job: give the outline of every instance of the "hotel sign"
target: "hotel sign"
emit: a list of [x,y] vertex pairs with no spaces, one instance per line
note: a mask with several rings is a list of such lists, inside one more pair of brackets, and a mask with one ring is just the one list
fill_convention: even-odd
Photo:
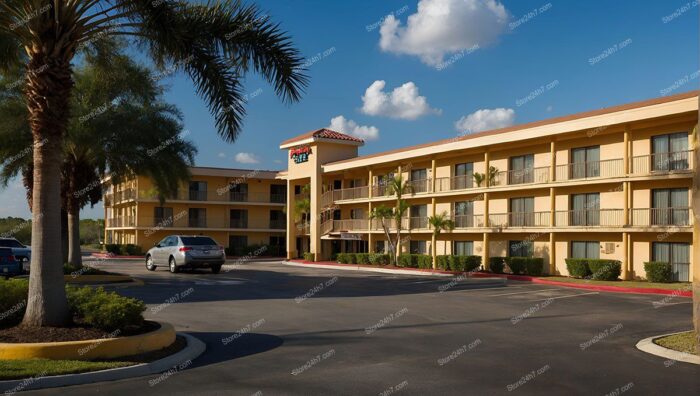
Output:
[[290,158],[293,159],[296,164],[307,162],[309,155],[313,152],[309,146],[303,146],[301,147],[294,148],[290,150]]

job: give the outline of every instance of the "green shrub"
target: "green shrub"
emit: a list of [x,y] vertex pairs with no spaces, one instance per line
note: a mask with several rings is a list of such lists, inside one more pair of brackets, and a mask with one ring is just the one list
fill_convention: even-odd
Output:
[[370,264],[369,255],[368,253],[358,253],[356,254],[357,264]]
[[106,244],[105,246],[105,250],[109,253],[111,253],[115,255],[121,255],[121,245],[117,244]]
[[504,273],[504,269],[507,261],[508,261],[508,257],[490,257],[489,260],[489,269],[494,273],[500,274]]
[[305,261],[314,262],[315,260],[314,254],[309,252],[305,252],[304,254],[303,252],[303,258]]
[[528,257],[525,261],[527,274],[533,276],[541,276],[544,270],[544,259],[537,257]]
[[105,250],[109,253],[116,255],[125,255],[136,256],[143,255],[143,251],[142,251],[141,247],[133,244],[125,244],[127,245],[119,244],[105,244]]
[[584,278],[591,275],[591,271],[588,265],[588,259],[574,258],[566,258],[565,260],[568,272],[571,277],[578,278]]
[[398,266],[401,267],[411,267],[412,258],[410,254],[401,254],[398,259]]
[[508,264],[510,268],[512,273],[517,275],[524,274],[527,269],[527,257],[510,257]]
[[347,254],[348,253],[338,253],[337,256],[337,262],[343,264],[348,264],[349,262],[349,258]]
[[346,253],[346,254],[348,258],[348,264],[357,264],[357,255],[354,253]]
[[450,271],[459,271],[459,272],[463,271],[463,265],[462,267],[458,256],[450,255],[449,255],[447,259]]
[[372,253],[374,254],[369,254],[369,260],[370,264],[377,265],[385,265],[389,264],[389,259],[391,257],[387,254]]
[[423,269],[432,269],[432,256],[428,255],[414,255],[417,263],[417,267]]
[[11,327],[20,323],[26,309],[26,302],[28,294],[28,280],[24,279],[11,279],[7,280],[0,280],[0,328]]
[[74,316],[84,323],[97,328],[108,331],[113,331],[118,329],[123,330],[128,328],[139,327],[143,324],[144,319],[142,315],[146,308],[145,304],[141,301],[136,299],[121,296],[114,292],[107,292],[102,288],[95,289],[88,287],[68,287],[66,290],[70,308]]
[[451,256],[443,255],[439,255],[441,256],[437,256],[437,268],[443,270],[450,270],[449,263],[449,257]]
[[480,256],[471,255],[469,256],[460,256],[460,260],[463,261],[464,265],[464,271],[471,272],[477,269],[481,266],[482,257]]
[[617,280],[621,273],[621,262],[616,260],[592,259],[588,259],[588,267],[591,273],[591,278],[595,280],[612,281]]
[[128,244],[124,246],[124,251],[127,255],[134,256],[138,256],[143,255],[143,252],[141,247],[137,245],[132,244]]
[[673,272],[672,265],[667,262],[645,262],[644,267],[646,274],[647,281],[651,282],[668,283],[673,282]]

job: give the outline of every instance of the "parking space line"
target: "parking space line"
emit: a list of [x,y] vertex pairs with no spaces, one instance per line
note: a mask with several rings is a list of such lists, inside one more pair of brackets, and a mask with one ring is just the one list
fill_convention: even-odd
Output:
[[545,301],[550,300],[567,298],[576,297],[587,295],[599,294],[599,292],[591,292],[587,293],[581,293],[570,295],[560,296],[556,297],[552,297],[543,299],[533,300],[531,301]]
[[533,293],[535,293],[544,291],[548,291],[557,290],[555,289],[540,289],[538,290],[530,291],[526,291],[510,293],[499,294],[489,295],[488,297],[504,296],[520,294]]
[[674,302],[659,302],[655,301],[651,303],[654,307],[658,308],[666,306],[669,306],[683,304],[692,304],[692,301]]

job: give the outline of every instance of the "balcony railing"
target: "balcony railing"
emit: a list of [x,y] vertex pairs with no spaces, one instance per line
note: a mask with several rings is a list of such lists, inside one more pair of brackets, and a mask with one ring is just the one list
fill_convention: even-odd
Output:
[[624,159],[611,159],[607,160],[572,163],[556,166],[555,175],[556,181],[564,181],[594,178],[611,178],[624,176]]
[[429,224],[428,219],[427,217],[410,217],[409,220],[409,228],[412,229],[425,229],[429,228]]
[[248,228],[248,223],[247,219],[239,219],[231,218],[229,222],[230,229],[231,228],[243,229]]
[[491,214],[489,217],[489,227],[546,227],[550,226],[550,212],[511,212],[509,213],[505,213]]
[[362,199],[368,198],[369,194],[369,186],[360,186],[362,187],[349,188],[336,190],[332,190],[333,201],[347,200]]
[[454,221],[455,228],[459,229],[463,228],[480,227],[484,227],[484,215],[455,215],[450,218]]
[[135,217],[117,217],[115,218],[109,218],[107,221],[107,227],[134,227],[135,225]]
[[369,230],[369,219],[346,219],[344,220],[333,220],[333,232],[354,231],[364,231]]
[[693,164],[692,165],[693,155],[692,149],[687,151],[683,151],[667,153],[659,153],[641,156],[636,156],[632,158],[630,173],[636,175],[659,174],[688,171],[692,170]]
[[673,226],[684,227],[692,225],[692,219],[691,210],[688,206],[684,208],[653,208],[631,209],[631,217],[630,221],[632,226]]
[[132,188],[128,188],[123,190],[110,193],[105,195],[105,205],[109,206],[113,204],[135,199],[136,197],[136,190]]
[[300,235],[310,235],[310,222],[299,222],[295,224],[297,231]]
[[580,210],[557,211],[555,214],[555,226],[560,227],[620,227],[624,225],[624,209],[582,209]]
[[512,170],[499,172],[496,176],[495,181],[495,186],[528,184],[535,184],[548,183],[550,180],[550,167],[538,167],[536,168],[527,168],[519,170]]
[[411,180],[406,182],[409,192],[414,194],[423,193],[429,192],[430,190],[431,179],[422,179],[420,180]]
[[189,218],[188,221],[188,227],[193,228],[207,228],[207,219],[205,218]]
[[440,192],[470,189],[475,187],[475,181],[474,183],[473,173],[467,173],[469,174],[458,176],[437,178],[435,182],[435,188],[436,192]]
[[[267,203],[286,203],[286,194],[274,194],[262,192],[235,192],[231,191],[229,194],[229,202],[244,202]],[[217,193],[217,197],[213,197],[214,199],[209,200],[224,200],[224,197],[217,199],[218,195]]]

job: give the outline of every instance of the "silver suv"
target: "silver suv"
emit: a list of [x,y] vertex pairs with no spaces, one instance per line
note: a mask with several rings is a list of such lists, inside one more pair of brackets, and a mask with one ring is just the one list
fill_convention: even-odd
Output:
[[219,273],[226,259],[225,254],[224,247],[219,245],[212,238],[205,236],[197,236],[172,235],[166,237],[152,248],[146,253],[146,267],[149,271],[153,271],[159,266],[163,266],[167,265],[171,273],[177,273],[182,268],[210,268],[213,273]]

